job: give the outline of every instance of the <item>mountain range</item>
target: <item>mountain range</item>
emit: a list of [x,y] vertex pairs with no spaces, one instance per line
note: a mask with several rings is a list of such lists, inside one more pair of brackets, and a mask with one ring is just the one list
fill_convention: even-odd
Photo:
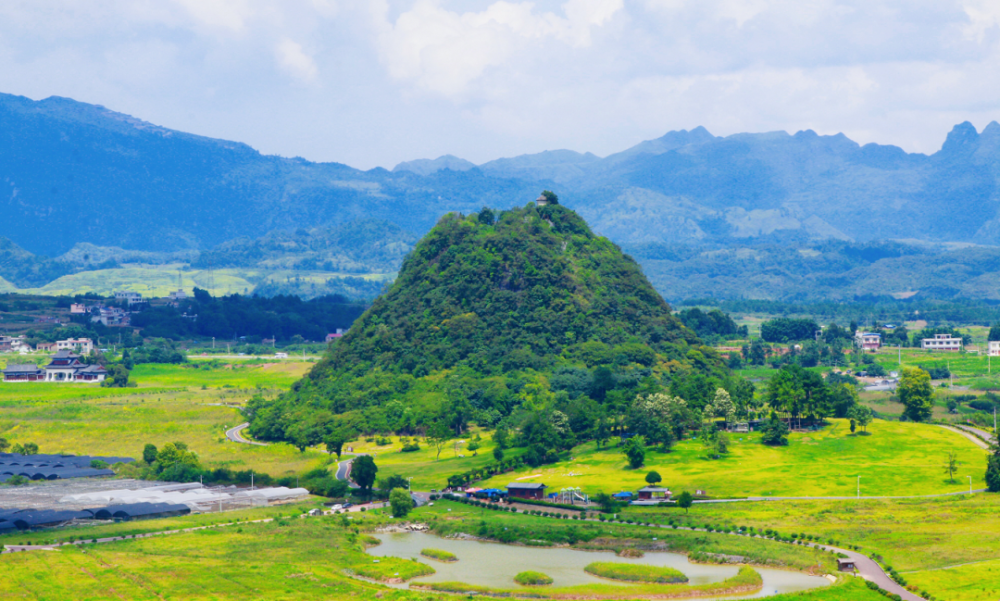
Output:
[[[31,264],[31,256],[102,255],[98,248],[113,247],[135,253],[213,253],[216,258],[259,237],[265,248],[294,230],[345,227],[353,223],[387,223],[410,234],[409,243],[429,230],[443,213],[521,206],[545,188],[554,190],[597,230],[645,262],[657,260],[653,283],[669,298],[679,298],[664,286],[673,276],[710,261],[719,251],[757,257],[769,247],[803,249],[805,259],[823,253],[833,276],[873,262],[849,262],[876,246],[906,247],[874,260],[893,261],[904,255],[935,255],[980,245],[991,258],[1000,239],[1000,125],[992,122],[980,133],[969,122],[956,125],[939,151],[930,155],[908,153],[895,146],[855,143],[843,135],[822,136],[810,131],[714,136],[703,127],[672,132],[607,157],[561,149],[476,164],[450,155],[364,171],[340,164],[263,155],[243,143],[218,140],[163,128],[105,108],[58,97],[37,101],[0,93],[0,238],[0,276],[9,278],[14,260],[22,277],[42,278],[60,271],[50,263]],[[718,284],[711,278],[697,296],[753,296],[762,292]],[[779,258],[778,279],[796,277]],[[781,283],[770,295],[794,294]],[[985,275],[1000,270],[987,260]]]

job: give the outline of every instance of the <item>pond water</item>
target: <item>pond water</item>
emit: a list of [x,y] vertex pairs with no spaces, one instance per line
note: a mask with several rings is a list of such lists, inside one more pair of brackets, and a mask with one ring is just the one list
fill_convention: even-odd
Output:
[[[687,575],[691,584],[703,584],[721,581],[736,575],[739,568],[734,566],[689,563],[685,555],[666,552],[647,552],[644,558],[623,558],[610,551],[584,551],[565,548],[526,547],[470,540],[443,538],[425,533],[408,532],[375,535],[383,544],[368,549],[368,553],[377,557],[386,556],[415,559],[431,566],[436,570],[435,574],[417,579],[424,582],[460,581],[470,584],[499,588],[518,588],[512,579],[517,573],[528,570],[540,571],[550,576],[555,587],[613,582],[587,574],[583,569],[588,564],[597,561],[609,561],[673,567]],[[738,597],[744,599],[805,590],[830,585],[826,578],[795,572],[755,567],[763,579],[763,587],[757,594]],[[449,551],[458,557],[458,562],[448,563],[436,561],[420,556],[420,551],[425,548],[434,548]]]

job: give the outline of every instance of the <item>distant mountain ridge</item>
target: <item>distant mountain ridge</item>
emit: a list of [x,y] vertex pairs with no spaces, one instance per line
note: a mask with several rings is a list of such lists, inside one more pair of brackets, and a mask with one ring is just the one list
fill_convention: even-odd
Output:
[[[105,108],[56,97],[38,101],[0,93],[0,236],[12,242],[0,249],[0,276],[19,284],[39,282],[105,259],[141,258],[150,252],[193,257],[198,252],[230,250],[279,232],[324,230],[374,220],[393,224],[417,238],[429,230],[442,214],[522,206],[544,188],[553,189],[597,231],[626,248],[643,247],[642,256],[684,255],[687,267],[655,263],[662,273],[680,273],[707,262],[690,256],[720,250],[760,249],[769,256],[774,245],[814,250],[829,240],[863,245],[889,240],[907,240],[920,244],[1000,244],[1000,125],[992,122],[980,133],[969,122],[956,125],[936,154],[910,154],[895,146],[858,144],[842,134],[821,136],[812,131],[749,133],[718,137],[702,127],[672,132],[603,158],[570,150],[555,150],[494,160],[478,166],[452,155],[363,171],[345,165],[263,155],[245,144],[174,131]],[[855,264],[835,252],[826,263],[833,270]],[[667,298],[675,298],[665,286],[676,279],[651,278]],[[386,254],[387,260],[399,256],[400,245]],[[725,294],[741,294],[727,285]],[[334,262],[349,267],[343,256]],[[43,259],[67,254],[64,260]]]

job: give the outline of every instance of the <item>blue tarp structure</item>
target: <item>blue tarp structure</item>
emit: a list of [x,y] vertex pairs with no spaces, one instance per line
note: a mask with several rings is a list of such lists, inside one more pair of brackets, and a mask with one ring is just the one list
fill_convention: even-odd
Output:
[[134,462],[134,459],[126,457],[106,457],[62,455],[24,455],[5,453],[0,453],[0,482],[4,481],[15,475],[20,475],[33,480],[48,480],[90,477],[97,477],[115,475],[111,469],[90,467],[93,460],[99,460],[109,464]]
[[627,492],[621,492],[613,494],[612,497],[616,499],[630,499],[634,496],[632,492],[629,492],[625,491]]
[[116,505],[97,510],[94,514],[94,518],[105,520],[111,519],[122,520],[156,517],[170,517],[190,513],[190,508],[183,504],[159,503],[135,503],[131,504]]

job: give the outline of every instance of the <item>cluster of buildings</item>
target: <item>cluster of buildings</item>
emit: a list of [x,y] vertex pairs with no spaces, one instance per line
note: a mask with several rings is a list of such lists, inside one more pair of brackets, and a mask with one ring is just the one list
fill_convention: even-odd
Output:
[[49,364],[44,367],[40,367],[34,364],[9,364],[3,371],[3,381],[15,383],[26,382],[94,383],[102,382],[107,378],[108,372],[103,366],[96,364],[85,364],[79,355],[67,350],[60,350],[53,355]]
[[[579,489],[565,489],[557,493],[546,493],[547,486],[543,483],[515,482],[507,485],[506,490],[469,488],[464,491],[467,497],[481,498],[495,500],[506,499],[511,502],[517,499],[538,500],[548,500],[568,504],[574,504],[579,501],[585,504],[589,503],[589,498],[579,492]],[[611,495],[617,500],[635,505],[654,505],[672,500],[672,493],[667,487],[645,486],[634,493],[630,492],[621,492]],[[697,495],[704,495],[704,491],[698,490]]]
[[[961,337],[957,337],[950,334],[936,334],[931,338],[922,338],[921,343],[922,350],[958,352],[963,349],[963,341]],[[873,332],[865,332],[860,330],[855,333],[855,345],[859,348],[866,351],[876,351],[882,346],[881,334]],[[989,353],[994,356],[1000,355],[1000,342],[989,342]]]

